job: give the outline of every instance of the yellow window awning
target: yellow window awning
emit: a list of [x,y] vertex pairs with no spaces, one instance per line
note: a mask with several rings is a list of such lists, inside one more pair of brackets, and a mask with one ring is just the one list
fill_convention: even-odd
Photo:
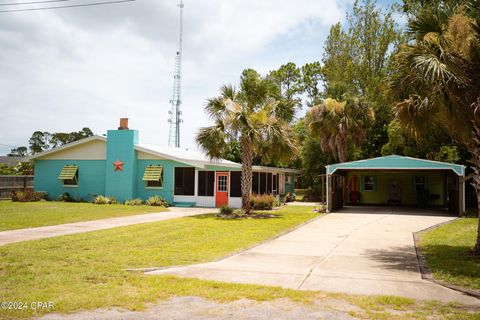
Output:
[[67,180],[74,179],[78,169],[78,166],[74,165],[65,165],[62,169],[59,176],[58,175],[58,179],[63,180]]
[[146,167],[143,178],[143,181],[158,181],[162,182],[162,173],[163,169],[162,166],[158,165],[150,165]]

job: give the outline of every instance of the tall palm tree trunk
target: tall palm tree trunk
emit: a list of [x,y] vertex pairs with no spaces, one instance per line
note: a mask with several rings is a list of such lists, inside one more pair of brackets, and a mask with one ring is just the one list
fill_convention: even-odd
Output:
[[478,256],[480,256],[480,188],[479,190],[477,186],[477,204],[479,212],[479,219],[477,231],[477,237],[476,244],[474,248],[474,254]]
[[249,214],[251,209],[250,201],[250,197],[252,188],[252,167],[253,157],[252,153],[251,146],[247,138],[242,137],[241,141],[242,147],[242,168],[241,179],[242,201],[242,208],[246,214]]
[[479,212],[479,221],[477,231],[477,239],[476,244],[474,248],[474,253],[480,257],[480,128],[474,125],[474,135],[473,142],[470,146],[469,151],[472,157],[470,161],[473,172],[472,179],[472,184],[476,191],[477,201],[477,205]]

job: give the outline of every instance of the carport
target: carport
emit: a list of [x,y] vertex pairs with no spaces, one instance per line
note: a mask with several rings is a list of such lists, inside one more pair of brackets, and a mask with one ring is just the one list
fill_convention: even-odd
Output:
[[461,165],[395,155],[330,165],[326,167],[327,212],[332,212],[340,209],[345,205],[403,206],[425,208],[438,208],[447,209],[459,215],[464,214],[465,204],[465,167]]

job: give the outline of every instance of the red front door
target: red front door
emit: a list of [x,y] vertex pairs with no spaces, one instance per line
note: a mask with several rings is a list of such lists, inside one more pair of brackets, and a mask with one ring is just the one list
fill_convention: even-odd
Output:
[[223,205],[228,205],[228,173],[224,172],[217,172],[216,175],[216,207],[220,207]]

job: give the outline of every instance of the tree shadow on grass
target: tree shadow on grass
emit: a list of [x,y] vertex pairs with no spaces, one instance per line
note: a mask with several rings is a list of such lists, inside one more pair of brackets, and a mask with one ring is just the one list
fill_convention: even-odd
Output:
[[480,257],[473,255],[472,251],[472,247],[466,246],[452,246],[441,244],[443,245],[429,245],[422,248],[422,252],[426,258],[428,267],[434,275],[439,275],[443,278],[456,282],[453,284],[466,285],[469,287],[480,290]]
[[371,249],[366,251],[363,255],[372,260],[381,263],[383,268],[390,270],[395,270],[408,271],[419,272],[419,268],[418,261],[416,254],[412,246],[404,246],[400,247],[395,247],[388,250],[376,249]]

